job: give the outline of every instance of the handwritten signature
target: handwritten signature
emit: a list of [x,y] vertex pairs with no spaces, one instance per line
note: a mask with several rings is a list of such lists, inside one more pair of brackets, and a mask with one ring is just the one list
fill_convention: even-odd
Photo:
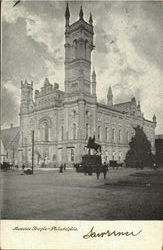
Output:
[[82,237],[85,239],[100,237],[109,236],[107,237],[114,236],[132,236],[134,237],[139,235],[139,234],[143,231],[141,230],[137,232],[136,233],[132,231],[130,232],[119,232],[115,230],[113,231],[108,230],[104,232],[102,232],[96,233],[94,230],[94,225],[89,232]]

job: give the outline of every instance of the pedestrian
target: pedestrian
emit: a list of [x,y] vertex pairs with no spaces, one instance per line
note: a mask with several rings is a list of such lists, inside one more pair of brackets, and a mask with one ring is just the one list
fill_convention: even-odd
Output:
[[140,161],[140,169],[143,170],[144,166],[143,167],[143,163],[144,162]]
[[157,170],[158,166],[155,161],[153,164],[153,169],[156,170]]
[[59,173],[63,173],[63,164],[61,164],[59,169]]
[[96,174],[97,180],[99,180],[100,174],[100,168],[102,168],[98,166],[96,169]]
[[106,162],[104,162],[103,167],[104,180],[105,178],[106,180],[106,175],[108,170],[108,166],[107,166]]
[[63,166],[64,170],[65,172],[66,170],[66,166],[65,162]]
[[25,169],[25,165],[23,163],[22,168],[23,171]]

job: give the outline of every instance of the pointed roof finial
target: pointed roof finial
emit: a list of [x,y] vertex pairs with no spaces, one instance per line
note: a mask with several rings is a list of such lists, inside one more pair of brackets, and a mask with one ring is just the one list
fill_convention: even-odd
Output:
[[108,90],[107,97],[107,104],[111,106],[112,104],[113,106],[113,95],[111,86],[110,85]]
[[92,81],[95,82],[96,82],[96,75],[95,68],[93,66],[92,77]]
[[68,19],[70,18],[70,14],[68,2],[67,0],[67,4],[65,14],[65,18]]
[[156,122],[156,115],[154,113],[153,118],[153,122]]
[[93,67],[92,76],[94,76],[95,75],[96,77],[95,67]]
[[49,79],[46,77],[44,81],[44,86],[50,85]]
[[134,97],[132,97],[131,100],[132,103],[136,103],[136,98]]
[[93,23],[92,13],[90,12],[89,24],[92,25]]
[[112,92],[112,90],[111,85],[109,86],[108,95],[113,95]]
[[81,6],[79,14],[80,19],[83,19],[83,13],[82,6]]

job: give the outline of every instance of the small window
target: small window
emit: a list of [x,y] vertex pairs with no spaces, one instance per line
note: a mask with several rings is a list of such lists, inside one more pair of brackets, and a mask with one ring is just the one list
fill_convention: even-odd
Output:
[[73,127],[73,138],[75,141],[76,137],[76,124],[74,122]]
[[48,141],[49,137],[49,131],[47,130],[49,130],[47,122],[45,122],[44,125],[44,140],[47,141]]
[[71,149],[71,162],[74,162],[74,149]]
[[121,153],[119,153],[118,157],[118,161],[121,162]]
[[62,125],[61,130],[61,139],[63,142],[64,136],[64,127]]
[[119,143],[123,142],[122,141],[122,133],[120,129],[119,131]]
[[101,140],[101,126],[98,126],[98,140]]
[[86,125],[86,139],[88,139],[89,133],[88,129],[89,130],[88,122]]
[[115,129],[113,127],[112,132],[112,142],[115,142]]
[[105,131],[105,140],[108,141],[109,137],[108,132],[108,128],[106,126]]

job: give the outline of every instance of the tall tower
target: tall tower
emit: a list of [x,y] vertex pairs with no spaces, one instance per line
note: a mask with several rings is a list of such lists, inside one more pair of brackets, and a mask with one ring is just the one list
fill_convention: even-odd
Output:
[[33,82],[30,83],[32,84],[29,83],[25,80],[24,84],[22,80],[21,83],[21,99],[20,114],[23,114],[28,113],[29,109],[29,106],[30,104],[33,100]]
[[90,78],[91,72],[91,53],[94,47],[93,42],[93,34],[94,36],[93,27],[93,23],[92,14],[90,14],[89,23],[84,20],[84,14],[81,6],[79,14],[79,19],[74,23],[70,25],[70,14],[68,2],[65,13],[65,91],[67,95],[81,95],[79,94],[91,95],[91,82]]
[[107,96],[107,105],[111,106],[112,104],[113,106],[113,95],[112,90],[110,85],[109,88]]

